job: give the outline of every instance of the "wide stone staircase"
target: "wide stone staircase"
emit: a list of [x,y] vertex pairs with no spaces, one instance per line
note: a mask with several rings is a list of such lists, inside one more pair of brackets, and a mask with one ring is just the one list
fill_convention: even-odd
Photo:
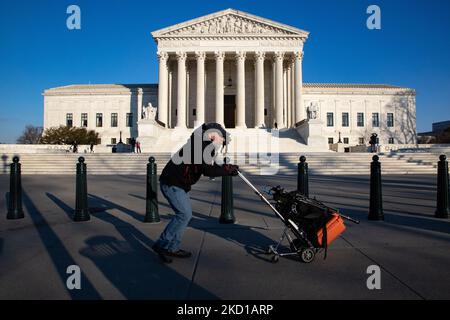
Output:
[[[159,174],[170,157],[170,153],[138,154],[97,154],[47,153],[25,154],[1,154],[1,165],[0,174],[8,174],[10,164],[14,155],[19,156],[23,174],[75,174],[76,164],[80,155],[84,157],[88,170],[88,174],[105,175],[145,175],[149,156],[155,157]],[[229,154],[233,162],[239,165],[243,172],[254,174],[274,175],[272,174],[296,175],[300,155],[306,156],[310,174],[315,175],[368,175],[370,171],[370,164],[373,154],[361,153],[303,152],[305,153],[285,153],[273,154],[269,158],[246,153],[237,153]],[[383,174],[435,174],[437,170],[438,153],[391,153],[379,155]]]

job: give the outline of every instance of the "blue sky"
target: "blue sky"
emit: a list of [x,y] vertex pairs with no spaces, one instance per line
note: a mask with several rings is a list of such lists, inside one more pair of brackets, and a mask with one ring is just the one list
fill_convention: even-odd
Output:
[[[384,83],[410,87],[417,90],[417,122],[418,132],[431,130],[431,123],[450,119],[450,0],[370,0],[320,0],[314,1],[286,0],[279,2],[260,0],[191,0],[187,1],[113,0],[44,0],[14,1],[0,0],[0,142],[14,142],[27,124],[43,125],[43,89],[64,85],[83,83],[156,83],[158,74],[155,44],[149,32],[177,23],[227,8],[234,8],[300,28],[311,32],[305,47],[304,70],[304,82],[373,83]],[[366,9],[371,3],[381,7],[382,30],[367,30],[366,25]],[[81,30],[69,31],[66,26],[66,9],[71,3],[81,7]]]

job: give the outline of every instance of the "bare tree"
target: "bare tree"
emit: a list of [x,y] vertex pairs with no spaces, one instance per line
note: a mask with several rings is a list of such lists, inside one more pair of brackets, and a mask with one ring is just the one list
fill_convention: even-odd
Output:
[[17,143],[22,144],[39,144],[42,136],[43,128],[41,127],[36,127],[32,125],[27,125],[22,134],[17,140]]

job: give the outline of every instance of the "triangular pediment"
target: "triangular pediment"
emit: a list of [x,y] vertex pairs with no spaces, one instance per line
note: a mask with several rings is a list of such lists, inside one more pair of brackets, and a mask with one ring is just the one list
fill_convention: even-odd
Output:
[[182,23],[153,32],[152,35],[154,38],[169,37],[196,37],[225,36],[295,36],[304,38],[308,38],[308,32],[276,22],[240,11],[232,9],[222,11],[205,16]]

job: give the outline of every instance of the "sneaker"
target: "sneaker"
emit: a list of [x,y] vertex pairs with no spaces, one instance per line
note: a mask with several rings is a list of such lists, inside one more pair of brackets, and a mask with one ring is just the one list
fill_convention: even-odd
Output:
[[158,255],[161,260],[165,263],[171,263],[172,261],[172,259],[168,257],[169,253],[166,249],[161,248],[155,244],[155,245],[152,246],[152,248]]
[[192,256],[192,253],[184,250],[179,250],[174,252],[168,251],[167,250],[165,254],[172,257],[183,258],[188,258]]

